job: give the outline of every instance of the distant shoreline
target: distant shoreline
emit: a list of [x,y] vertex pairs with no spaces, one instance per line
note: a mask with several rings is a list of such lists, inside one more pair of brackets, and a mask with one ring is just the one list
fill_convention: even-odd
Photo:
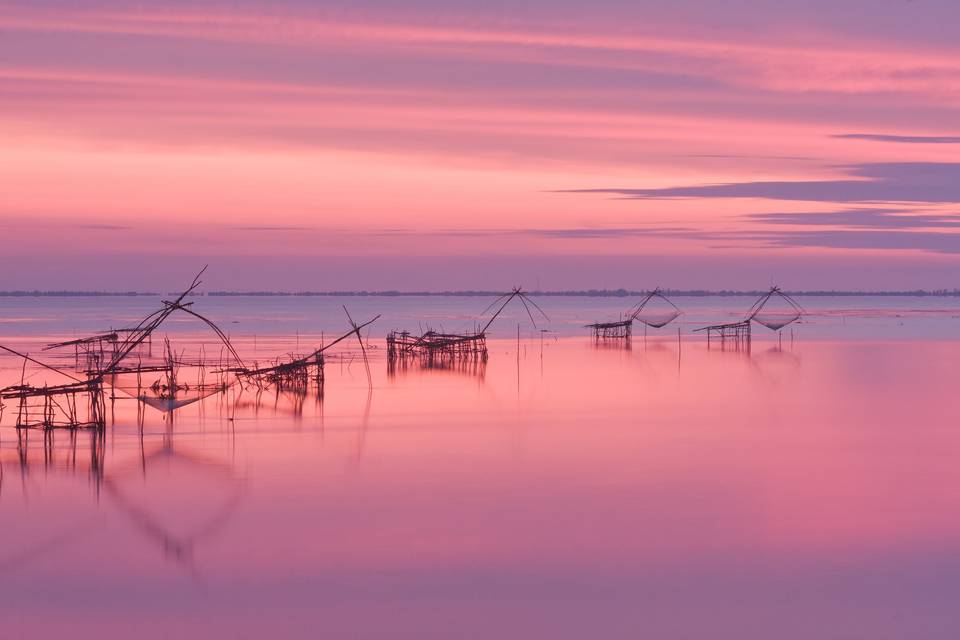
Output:
[[[387,291],[307,291],[295,292],[273,291],[211,291],[191,295],[214,297],[493,297],[503,295],[503,291],[466,290],[460,291]],[[810,297],[960,297],[960,289],[944,290],[870,291],[802,291],[784,290],[788,295]],[[127,291],[123,292],[58,290],[52,291],[30,290],[0,291],[0,298],[30,298],[51,297],[58,298],[81,297],[157,297],[180,294],[176,292],[167,293]],[[620,298],[644,296],[648,291],[618,289],[609,290],[529,291],[526,295],[544,297],[593,297]],[[676,297],[754,297],[764,294],[766,290],[673,290],[663,289],[664,294]]]

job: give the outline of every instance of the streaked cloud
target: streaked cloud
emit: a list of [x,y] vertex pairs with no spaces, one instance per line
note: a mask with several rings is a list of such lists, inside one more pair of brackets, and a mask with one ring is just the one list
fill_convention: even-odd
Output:
[[943,229],[960,228],[960,214],[952,215],[921,213],[908,209],[854,208],[831,212],[790,212],[750,214],[744,217],[751,221],[771,224],[809,226],[833,226],[868,229],[921,229],[938,228]]
[[756,234],[753,238],[779,247],[803,247],[850,250],[903,250],[948,254],[960,254],[960,233],[946,233],[911,231],[872,231],[836,230],[820,230],[800,233]]
[[881,142],[887,142],[917,144],[953,144],[960,143],[960,136],[933,136],[911,135],[874,134],[864,133],[848,133],[844,134],[833,134],[832,138],[852,140],[863,140]]
[[852,179],[780,181],[751,181],[736,183],[693,185],[650,189],[614,188],[574,189],[567,192],[609,194],[634,199],[696,198],[708,199],[727,198],[754,198],[774,200],[847,203],[893,202],[938,203],[960,203],[960,163],[948,162],[886,162],[882,163],[864,163],[839,168]]
[[[953,0],[890,3],[879,10],[871,0],[733,4],[720,10],[710,0],[568,2],[439,0],[328,2],[163,2],[37,0],[0,5],[0,172],[5,178],[0,224],[31,236],[12,251],[64,256],[79,235],[107,258],[127,251],[146,256],[205,253],[260,258],[338,256],[378,259],[398,279],[410,254],[436,259],[492,252],[520,263],[616,255],[658,255],[740,260],[763,251],[770,262],[804,259],[809,267],[826,255],[920,254],[932,262],[955,253],[960,166],[954,159],[960,108],[960,45],[954,35],[960,8]],[[570,192],[614,197],[572,197]]]
[[228,230],[258,232],[271,232],[306,231],[313,230],[313,228],[304,226],[282,225],[250,225],[248,226],[240,226],[230,227]]

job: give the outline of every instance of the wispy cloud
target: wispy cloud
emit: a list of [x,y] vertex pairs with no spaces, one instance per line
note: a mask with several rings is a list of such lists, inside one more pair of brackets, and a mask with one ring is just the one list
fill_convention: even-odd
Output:
[[909,250],[926,252],[955,254],[960,253],[960,233],[948,233],[892,230],[886,231],[830,230],[819,230],[810,232],[794,233],[777,233],[755,234],[753,238],[775,246],[788,247],[808,247],[838,249],[884,250]]
[[837,139],[860,140],[916,144],[953,144],[960,143],[960,136],[933,136],[911,135],[876,134],[866,133],[845,133],[830,136]]
[[428,230],[404,229],[382,229],[370,231],[369,234],[389,237],[400,236],[466,238],[523,237],[546,239],[612,239],[638,237],[646,237],[695,234],[697,230],[691,227],[649,225],[630,227],[595,227],[549,228],[501,229],[450,229]]
[[883,251],[906,251],[948,254],[960,254],[960,233],[945,231],[923,231],[908,229],[895,229],[825,228],[799,231],[793,230],[756,230],[734,231],[694,229],[651,229],[647,232],[652,236],[692,241],[707,249],[721,251],[738,251],[768,248],[804,248]]
[[133,227],[126,225],[115,224],[97,223],[80,223],[71,225],[74,228],[92,230],[117,231],[131,230]]
[[781,225],[814,226],[826,226],[871,229],[886,229],[890,228],[905,229],[938,228],[947,229],[960,227],[960,215],[945,215],[918,213],[910,209],[853,208],[831,212],[783,212],[748,214],[743,217],[750,221]]
[[[623,30],[616,20],[625,18],[622,3],[615,2],[579,16],[580,28],[571,28],[569,20],[558,19],[555,7],[520,13],[510,21],[493,12],[450,10],[446,5],[405,12],[406,19],[398,19],[396,12],[333,5],[334,10],[311,10],[309,4],[278,6],[271,11],[240,5],[227,12],[201,2],[167,5],[162,11],[112,4],[82,8],[13,5],[0,13],[0,25],[10,31],[82,34],[193,41],[307,48],[313,50],[332,48],[342,52],[360,46],[433,52],[445,57],[536,62],[558,61],[581,67],[662,70],[689,76],[718,77],[736,85],[794,92],[825,90],[842,92],[942,90],[955,90],[959,60],[951,49],[927,50],[885,39],[847,38],[823,30],[815,46],[788,38],[776,38],[776,31],[790,24],[790,18],[775,11],[766,16],[768,29],[695,29],[688,15],[649,17],[644,29]],[[597,19],[597,15],[609,14],[606,21]]]
[[[739,254],[774,247],[770,254],[811,257],[815,251],[780,251],[785,246],[954,253],[960,216],[935,205],[960,203],[960,163],[950,163],[960,100],[960,46],[952,30],[958,5],[950,0],[891,3],[863,19],[876,0],[802,3],[742,3],[718,11],[711,0],[660,3],[599,0],[591,4],[528,0],[506,12],[507,1],[415,0],[405,3],[281,0],[271,3],[170,0],[161,6],[130,0],[14,0],[0,4],[0,160],[5,179],[0,224],[24,237],[32,218],[56,212],[55,233],[33,234],[37,255],[57,255],[81,234],[107,256],[136,247],[139,255],[194,251],[241,255],[461,256],[498,252],[533,260],[549,255]],[[553,185],[615,197],[577,198],[544,191]],[[772,203],[716,202],[736,198],[776,201]],[[794,209],[834,209],[828,213],[790,212]],[[19,210],[27,222],[8,221]]]
[[626,188],[602,188],[566,190],[566,192],[610,194],[635,199],[714,198],[753,198],[775,200],[850,203],[903,202],[938,203],[960,203],[960,163],[924,162],[892,162],[888,163],[865,163],[841,167],[852,179],[801,181],[755,181],[646,189]]
[[228,228],[231,230],[239,231],[262,232],[276,232],[299,231],[307,231],[314,230],[314,227],[290,225],[250,225],[246,226],[233,226]]

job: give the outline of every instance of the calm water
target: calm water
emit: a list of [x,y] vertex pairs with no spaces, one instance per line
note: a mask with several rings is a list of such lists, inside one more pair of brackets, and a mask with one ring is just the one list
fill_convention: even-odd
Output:
[[[752,299],[677,299],[687,312],[679,326],[634,336],[632,349],[596,348],[579,326],[588,321],[615,318],[629,300],[537,298],[553,321],[538,333],[514,308],[495,329],[487,365],[455,369],[387,368],[382,339],[388,329],[423,324],[464,330],[487,301],[480,299],[197,299],[195,305],[229,330],[246,360],[261,360],[308,347],[346,329],[340,302],[358,319],[384,313],[370,333],[372,392],[354,340],[327,362],[323,398],[232,391],[177,410],[172,417],[118,398],[101,450],[91,435],[59,433],[47,444],[39,431],[18,443],[9,402],[0,426],[0,638],[332,637],[583,638],[956,638],[960,632],[955,602],[960,590],[960,411],[954,392],[960,367],[960,315],[950,299],[803,299],[812,316],[778,339],[760,327],[749,352],[708,348],[704,338],[689,331],[700,323],[730,320]],[[157,306],[155,299],[0,299],[1,342],[66,365],[38,347],[49,340],[131,323]],[[208,338],[192,320],[167,324],[171,341],[189,351]],[[11,357],[1,357],[0,387],[26,376],[36,385],[47,376]]]

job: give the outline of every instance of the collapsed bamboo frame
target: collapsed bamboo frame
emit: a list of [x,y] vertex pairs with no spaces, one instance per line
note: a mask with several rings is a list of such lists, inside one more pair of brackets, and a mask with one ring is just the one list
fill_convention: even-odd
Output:
[[[90,375],[83,379],[0,344],[0,349],[23,358],[23,364],[20,383],[0,389],[0,404],[4,399],[17,401],[16,429],[38,429],[49,430],[59,428],[81,429],[103,427],[106,414],[102,378]],[[37,386],[25,383],[26,362],[32,362],[62,375],[73,381],[65,384]],[[86,414],[80,413],[85,406]]]
[[495,320],[499,317],[510,302],[517,298],[521,303],[535,328],[534,310],[549,322],[549,316],[518,287],[514,287],[511,291],[498,297],[481,312],[481,316],[496,307],[490,318],[473,332],[451,333],[429,330],[420,335],[414,335],[407,331],[390,331],[386,337],[388,362],[406,358],[417,358],[431,366],[440,364],[445,361],[462,359],[486,361],[488,354],[486,340],[488,330]]
[[[288,361],[277,360],[268,367],[247,366],[223,331],[212,321],[190,308],[193,303],[184,301],[201,283],[204,267],[185,290],[173,301],[163,300],[163,306],[143,319],[134,327],[47,345],[45,350],[74,346],[76,375],[0,344],[0,349],[22,358],[24,374],[19,384],[0,389],[0,408],[4,399],[17,401],[16,429],[103,429],[106,423],[105,384],[118,389],[118,377],[136,375],[135,399],[167,412],[227,389],[231,385],[226,376],[233,373],[234,381],[252,382],[260,388],[273,385],[279,390],[305,394],[311,380],[322,390],[325,351],[353,335],[358,336],[370,387],[372,378],[361,331],[381,316],[361,324],[356,323],[344,307],[351,329],[348,333],[302,357],[293,357]],[[125,364],[142,345],[152,346],[152,335],[170,315],[179,311],[197,318],[214,332],[235,364],[231,367],[220,361],[212,372],[221,376],[213,382],[206,382],[207,363],[201,358],[199,362],[186,362],[166,340],[162,364]],[[25,383],[27,361],[73,380],[67,384],[36,386]],[[179,373],[182,366],[196,367],[198,371],[197,381],[185,379]],[[147,374],[162,374],[150,383],[142,379]]]
[[19,429],[38,429],[47,430],[61,428],[83,429],[98,428],[105,424],[106,407],[102,385],[97,380],[88,380],[59,385],[38,387],[22,383],[0,390],[0,398],[8,400],[16,400],[17,412],[15,425]]
[[380,318],[380,314],[366,322],[359,324],[354,321],[349,312],[344,305],[344,310],[351,326],[351,330],[327,344],[320,347],[305,356],[292,357],[287,361],[276,361],[271,365],[262,367],[254,366],[253,368],[243,367],[234,368],[225,370],[234,374],[240,379],[251,383],[261,389],[272,386],[282,391],[306,392],[312,380],[321,389],[324,382],[325,351],[354,335],[358,338],[369,383],[372,387],[372,378],[361,331]]
[[[128,335],[134,332],[134,329],[112,329],[106,332],[60,342],[48,344],[43,347],[43,351],[59,350],[68,347],[74,347],[74,367],[78,370],[99,370],[116,355],[118,347],[124,343],[120,335]],[[139,346],[146,346],[148,355],[152,350],[152,335],[146,338]]]

